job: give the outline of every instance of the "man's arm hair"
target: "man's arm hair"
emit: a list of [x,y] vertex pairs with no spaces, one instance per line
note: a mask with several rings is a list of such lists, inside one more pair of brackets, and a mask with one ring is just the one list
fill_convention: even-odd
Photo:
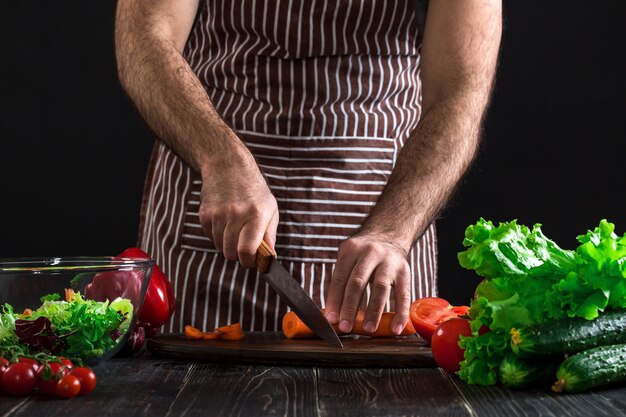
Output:
[[401,151],[386,187],[361,229],[360,233],[372,233],[386,238],[407,250],[415,239],[421,236],[445,204],[457,184],[472,162],[478,146],[484,116],[493,86],[502,29],[501,0],[466,0],[462,1],[430,0],[422,48],[421,67],[423,110],[421,120]]
[[217,113],[201,83],[181,54],[193,25],[198,7],[198,0],[119,0],[117,4],[115,27],[115,48],[120,82],[148,124],[159,137],[198,172],[225,160],[225,156],[234,153],[246,160],[253,160],[247,149]]

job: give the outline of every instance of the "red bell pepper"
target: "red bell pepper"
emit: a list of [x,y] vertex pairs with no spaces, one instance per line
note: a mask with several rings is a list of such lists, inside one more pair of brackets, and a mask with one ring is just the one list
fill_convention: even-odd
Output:
[[[142,307],[138,314],[138,319],[141,325],[146,326],[146,336],[150,337],[157,333],[159,327],[167,322],[173,313],[175,308],[175,299],[173,289],[169,281],[157,265],[155,264]],[[149,255],[140,249],[135,247],[126,249],[118,257],[127,258],[150,259]]]
[[[137,339],[133,342],[135,346],[142,347],[144,336],[150,338],[157,334],[159,328],[169,320],[175,310],[175,298],[173,289],[169,281],[156,264],[153,269],[151,277],[142,306],[137,317],[136,333]],[[133,303],[137,303],[140,293],[142,278],[139,271],[111,271],[97,274],[92,281],[85,289],[85,297],[98,301],[112,300],[118,297],[130,298]],[[150,259],[150,256],[139,248],[128,248],[117,257],[122,258]],[[141,328],[141,334],[137,331]]]

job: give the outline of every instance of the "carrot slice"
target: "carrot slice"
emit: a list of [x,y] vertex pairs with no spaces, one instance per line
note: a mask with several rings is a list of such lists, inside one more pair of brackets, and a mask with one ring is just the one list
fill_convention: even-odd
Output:
[[[354,325],[351,334],[355,334],[374,337],[391,337],[396,336],[392,333],[391,324],[396,313],[383,313],[377,330],[373,333],[368,333],[363,330],[365,311],[359,310],[356,316]],[[314,334],[302,320],[292,311],[285,314],[283,318],[282,325],[283,332],[286,337],[291,339],[298,338],[311,338],[316,336]],[[403,331],[399,336],[408,336],[414,334],[415,330],[410,319],[409,319]],[[338,330],[337,326],[333,326],[337,332]]]
[[211,331],[213,332],[202,332],[202,334],[201,335],[203,340],[214,340],[222,338],[223,334],[219,332],[215,331]]
[[241,334],[242,332],[240,323],[236,323],[232,324],[216,328],[215,331],[220,332],[226,334],[230,333]]
[[67,302],[70,302],[72,298],[75,294],[75,291],[72,289],[67,289],[66,287],[65,292],[65,298]]
[[185,336],[190,340],[198,340],[202,339],[202,331],[197,328],[194,327],[189,325],[186,325],[184,329]]
[[244,333],[225,333],[221,335],[221,339],[230,341],[243,340],[245,336]]
[[282,328],[283,332],[286,337],[291,339],[298,338],[308,338],[315,337],[314,333],[310,329],[292,310],[284,315],[282,322]]
[[24,316],[29,317],[27,316],[32,316],[33,313],[31,309],[29,308],[25,308],[22,314]]

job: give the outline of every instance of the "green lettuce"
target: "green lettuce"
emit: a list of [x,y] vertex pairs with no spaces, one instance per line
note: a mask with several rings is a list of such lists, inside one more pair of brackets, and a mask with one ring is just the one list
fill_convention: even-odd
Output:
[[119,326],[119,330],[124,333],[127,331],[130,325],[133,312],[133,306],[130,300],[125,298],[118,297],[110,303],[109,307],[123,317],[124,319]]
[[34,320],[40,317],[45,317],[50,320],[56,334],[65,340],[65,345],[63,352],[68,356],[79,356],[83,358],[101,356],[106,351],[115,346],[122,331],[127,329],[132,315],[132,305],[129,300],[116,299],[113,303],[84,299],[78,291],[71,296],[70,301],[54,301],[48,298],[41,307],[34,311],[30,319]]
[[14,345],[17,341],[17,337],[15,333],[15,324],[16,316],[11,305],[7,303],[2,307],[2,311],[0,314],[0,345]]
[[478,275],[488,278],[519,276],[525,276],[532,270],[539,267],[544,267],[538,272],[546,274],[551,270],[558,270],[572,266],[574,259],[574,254],[570,251],[561,250],[555,243],[544,236],[538,223],[531,229],[514,221],[500,224],[496,226],[491,222],[481,218],[476,225],[469,226],[466,230],[463,245],[469,249],[458,254],[459,263],[465,268],[475,270]]
[[[575,250],[564,250],[543,234],[538,224],[530,228],[513,221],[496,225],[481,218],[477,223],[467,228],[463,244],[468,248],[457,256],[462,267],[473,270],[485,279],[478,285],[470,310],[472,337],[463,338],[461,345],[465,350],[465,359],[461,364],[460,377],[470,383],[493,386],[497,380],[497,370],[501,361],[510,350],[509,337],[512,328],[568,317],[580,317],[591,320],[607,309],[626,308],[626,235],[619,237],[614,232],[615,226],[603,219],[597,228],[577,237],[580,244]],[[479,330],[489,328],[491,332],[479,336]]]
[[[71,357],[84,359],[101,356],[118,343],[122,335],[128,331],[133,315],[133,306],[129,299],[118,298],[110,302],[100,302],[83,298],[77,291],[66,301],[61,301],[59,294],[51,294],[41,298],[42,305],[27,316],[15,313],[11,305],[3,304],[0,316],[0,353],[13,357],[19,354],[47,354],[56,355],[60,354]],[[35,323],[46,323],[46,334],[34,333],[32,329]],[[16,328],[16,321],[20,325]]]
[[461,336],[460,346],[465,350],[465,358],[458,373],[461,379],[471,384],[484,385],[496,385],[498,377],[494,369],[498,369],[503,359],[510,350],[509,339],[508,333],[501,329],[497,329],[483,334],[470,337]]

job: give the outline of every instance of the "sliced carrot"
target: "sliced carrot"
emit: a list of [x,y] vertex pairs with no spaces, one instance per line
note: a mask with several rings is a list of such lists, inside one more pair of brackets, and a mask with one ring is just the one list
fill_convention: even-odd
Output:
[[[364,311],[360,310],[357,314],[357,317],[353,328],[352,333],[361,335],[365,335],[375,337],[390,337],[397,336],[392,333],[391,325],[396,313],[391,312],[386,312],[382,314],[378,327],[374,333],[368,333],[363,330],[364,319],[365,315]],[[409,319],[399,336],[408,336],[414,334],[415,332],[413,325],[410,319]]]
[[65,300],[69,303],[75,294],[74,290],[72,289],[67,289],[66,287],[65,292]]
[[[365,311],[359,310],[356,316],[354,325],[351,334],[355,334],[374,337],[391,337],[396,336],[392,333],[391,324],[396,313],[383,313],[377,330],[373,333],[368,333],[363,330]],[[293,311],[285,314],[283,318],[282,325],[283,332],[286,337],[291,339],[298,338],[310,338],[315,337],[314,333],[308,327]],[[403,331],[399,336],[408,336],[416,333],[412,324],[409,318]],[[337,332],[338,330],[337,326],[333,326]]]
[[236,323],[232,324],[216,328],[215,331],[220,332],[225,334],[230,333],[241,334],[242,332],[240,323]]
[[284,315],[282,322],[282,330],[286,337],[291,339],[298,338],[308,338],[315,337],[314,333],[310,329],[292,310]]
[[28,317],[28,316],[32,316],[32,312],[33,313],[31,309],[29,308],[27,308],[23,311],[22,315]]
[[199,340],[203,338],[202,335],[202,331],[190,325],[186,325],[184,329],[185,336],[190,340]]
[[245,336],[244,333],[224,333],[221,335],[221,339],[230,341],[243,340]]
[[216,331],[211,331],[213,332],[202,332],[201,337],[202,335],[202,339],[207,340],[214,340],[222,338],[223,335],[224,334]]

